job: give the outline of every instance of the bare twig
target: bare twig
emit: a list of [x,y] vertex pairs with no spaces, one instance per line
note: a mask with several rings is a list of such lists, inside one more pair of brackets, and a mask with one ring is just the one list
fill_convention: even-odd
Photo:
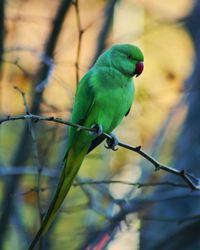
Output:
[[[141,149],[141,146],[135,146],[129,145],[119,141],[118,145],[121,147],[125,148],[134,152],[140,155],[155,166],[155,171],[162,170],[166,172],[168,172],[178,176],[182,178],[187,185],[193,190],[200,190],[200,179],[187,172],[184,170],[179,170],[169,166],[161,164],[161,163]],[[48,121],[55,122],[63,124],[77,128],[79,130],[94,131],[94,129],[83,126],[69,122],[63,121],[62,119],[58,118],[50,117],[46,117],[37,115],[29,114],[30,115],[9,116],[7,116],[0,118],[0,124],[4,122],[14,120],[18,120],[23,119],[21,120],[31,119],[31,120],[36,122],[41,121]],[[113,140],[112,139],[111,135],[104,133],[105,137],[109,140]]]
[[29,190],[22,192],[21,191],[18,195],[17,193],[16,196],[20,195],[21,196],[30,195],[28,194],[34,193],[38,194],[38,193],[47,191],[51,189],[52,188],[53,188],[53,186],[51,187],[44,187],[36,188],[38,187],[32,188],[29,189]]
[[[42,92],[47,85],[48,84],[53,72],[55,66],[52,58],[46,54],[40,52],[34,48],[28,47],[23,47],[17,46],[19,47],[10,48],[6,48],[5,51],[7,53],[14,51],[27,51],[36,56],[47,68],[46,77],[39,82],[36,87],[36,92],[40,93],[41,92]],[[26,76],[32,76],[27,71],[22,68],[17,59],[13,62],[5,60],[3,60],[7,63],[12,63],[16,65]]]
[[[37,175],[38,173],[38,171],[35,166],[25,166],[27,167],[22,166],[19,166],[15,167],[0,167],[0,177],[2,177],[14,175]],[[54,169],[51,169],[43,167],[42,170],[41,175],[46,176],[44,177],[58,178],[58,171]]]
[[[198,178],[197,178],[191,174],[188,173],[184,170],[179,170],[172,167],[168,166],[162,164],[152,157],[142,150],[140,146],[133,147],[133,146],[123,143],[119,142],[119,144],[118,145],[127,149],[128,149],[137,153],[150,162],[154,165],[155,169],[155,171],[162,170],[171,173],[180,177],[185,181],[192,190],[200,190],[200,179]],[[108,136],[107,138],[109,138]]]
[[[94,211],[98,214],[108,219],[108,217],[105,212],[99,205],[96,199],[95,198],[94,194],[88,187],[84,186],[80,186],[82,191],[87,198],[88,202],[88,207]],[[77,183],[78,181],[79,183],[79,179],[80,180],[78,176],[76,178]]]
[[1,64],[4,51],[4,35],[5,37],[4,22],[5,19],[4,14],[4,8],[5,2],[6,1],[2,0],[0,2],[0,79],[1,77]]
[[78,40],[77,51],[75,64],[76,72],[76,83],[78,86],[79,80],[79,72],[80,60],[81,44],[82,40],[82,36],[84,32],[84,31],[81,26],[80,14],[79,7],[79,2],[80,1],[76,0],[73,3],[75,8],[77,24],[78,34]]
[[[5,2],[6,1],[2,0],[0,2],[0,99],[1,101],[2,99],[2,78],[1,80],[2,76],[2,60],[4,52],[4,43],[5,29],[4,24],[5,18],[4,14],[5,16]],[[1,106],[2,104],[0,100],[0,109],[0,111],[2,107]]]
[[76,186],[91,185],[112,184],[120,184],[132,186],[136,186],[138,188],[146,187],[157,186],[166,186],[179,187],[188,188],[188,185],[174,182],[169,181],[161,182],[148,183],[136,182],[131,182],[119,180],[88,180],[84,181],[81,181],[77,183],[74,183],[75,188]]
[[[148,187],[155,186],[164,186],[179,187],[188,188],[188,185],[174,182],[170,181],[160,182],[149,183],[135,182],[131,182],[119,180],[90,180],[88,179],[83,181],[82,178],[77,184],[77,182],[73,184],[74,187],[86,185],[90,185],[113,184],[120,184],[124,185],[135,186],[138,188]],[[0,168],[0,177],[10,176],[11,175],[36,175],[38,174],[38,170],[33,166],[24,167],[22,166],[18,166],[17,168],[13,167]],[[43,176],[57,179],[59,176],[59,174],[57,170],[43,167],[41,173],[39,173]]]
[[[24,91],[22,91],[19,87],[15,86],[14,85],[14,89],[18,91],[22,96],[24,106],[26,114],[29,114],[29,109],[27,101],[25,95]],[[30,126],[30,119],[28,122]]]
[[178,224],[186,222],[193,220],[200,220],[200,214],[194,214],[196,215],[192,215],[187,217],[179,217],[181,218],[175,217],[176,218],[169,217],[153,216],[145,216],[140,218],[140,219],[145,220],[152,221],[167,222],[178,223]]
[[0,117],[0,124],[6,122],[6,121],[19,120],[25,120],[30,119],[34,122],[44,121],[48,121],[56,123],[58,123],[66,125],[71,126],[80,130],[92,131],[92,129],[87,127],[76,124],[70,123],[72,122],[65,121],[59,118],[49,117],[42,116],[30,114],[26,115],[6,116]]
[[21,14],[21,12],[19,16],[19,14],[13,15],[12,13],[12,16],[11,16],[7,14],[8,16],[7,15],[6,19],[16,23],[16,22],[29,23],[36,23],[40,25],[42,21],[43,22],[44,22],[48,23],[52,21],[52,17],[45,16],[39,15],[31,15],[30,13],[26,14],[26,13]]
[[22,72],[25,77],[31,77],[29,78],[33,77],[33,74],[32,74],[25,69],[25,68],[20,65],[19,60],[17,57],[14,61],[13,59],[13,61],[9,60],[3,58],[2,61],[4,63],[11,64],[15,66]]
[[100,32],[97,41],[97,48],[91,65],[93,65],[96,61],[99,56],[103,51],[106,47],[106,42],[111,26],[113,18],[115,6],[117,2],[117,0],[108,0],[106,6],[105,5],[104,16],[104,21]]

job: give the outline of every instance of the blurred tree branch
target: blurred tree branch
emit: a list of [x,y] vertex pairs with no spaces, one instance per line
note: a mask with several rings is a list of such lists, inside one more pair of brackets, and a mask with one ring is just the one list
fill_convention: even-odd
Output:
[[[200,238],[199,237],[200,225],[199,221],[199,217],[198,216],[198,220],[194,222],[192,222],[188,225],[186,225],[182,228],[176,232],[171,235],[170,235],[163,240],[163,241],[156,245],[154,249],[157,250],[164,249],[168,250],[175,249],[197,249],[196,246],[196,239]],[[170,240],[172,239],[177,239],[175,240]],[[182,236],[184,235],[185,237]]]
[[[32,121],[31,120],[27,120],[28,126],[32,141],[32,145],[33,157],[36,165],[38,169],[37,181],[37,185],[38,189],[40,189],[41,179],[42,165],[40,161],[38,149],[38,145],[37,144],[35,131],[32,125]],[[16,85],[14,88],[20,93],[22,97],[25,110],[26,114],[28,114],[30,113],[25,93],[18,87]],[[38,210],[40,222],[40,225],[42,222],[42,209],[40,197],[40,192],[37,192],[37,200]]]
[[82,130],[83,129],[89,131],[95,131],[90,128],[88,128],[84,126],[72,123],[68,121],[65,121],[60,118],[54,118],[53,116],[47,117],[46,116],[34,115],[30,113],[28,114],[23,115],[9,116],[1,117],[0,120],[0,124],[6,122],[6,121],[21,120],[31,120],[36,123],[40,121],[47,121],[51,122],[58,123],[71,126],[78,129],[78,130]]
[[156,217],[157,216],[147,217],[148,216],[141,217],[141,220],[152,221],[169,222],[173,223],[182,224],[182,223],[195,220],[196,221],[200,219],[200,214],[194,214],[196,215],[192,215],[187,217],[173,217],[175,218],[169,217],[158,216]]
[[4,38],[5,34],[3,33],[5,33],[4,26],[4,0],[1,0],[0,3],[0,109],[1,111],[2,102],[1,104],[2,96],[2,61],[4,50]]
[[16,66],[23,74],[25,77],[29,77],[29,78],[33,77],[33,75],[21,66],[19,62],[18,57],[16,60],[10,61],[3,59],[2,58],[3,63],[12,64]]
[[76,82],[77,86],[79,82],[79,72],[80,58],[81,46],[82,38],[84,31],[82,28],[81,23],[80,16],[79,5],[79,1],[77,0],[75,0],[73,3],[75,7],[76,17],[77,22],[78,36],[78,41],[76,57],[75,67],[76,69]]
[[[191,38],[194,48],[195,57],[194,59],[193,70],[191,74],[184,84],[184,97],[186,101],[187,111],[180,134],[175,146],[173,164],[178,169],[185,169],[188,171],[192,171],[196,175],[200,175],[199,167],[196,166],[200,158],[200,146],[199,142],[200,130],[199,131],[200,123],[200,107],[199,109],[200,90],[199,86],[200,80],[200,60],[199,62],[200,54],[200,36],[199,21],[200,1],[195,1],[192,9],[188,16],[182,19],[184,25]],[[186,228],[182,225],[173,225],[166,223],[159,224],[145,221],[142,225],[141,234],[140,248],[145,249],[147,248],[151,250],[160,249],[170,250],[181,249],[198,249],[200,244],[199,236],[195,233],[194,229],[199,230],[200,221],[191,222]],[[161,211],[163,217],[171,217],[176,218],[195,214],[199,212],[200,199],[196,198],[192,203],[190,200],[181,200],[174,206],[173,202],[164,202],[161,204],[156,204],[147,211],[146,216],[151,217],[158,217]],[[157,196],[162,195],[166,189],[157,187],[154,192]],[[165,234],[159,234],[163,227],[165,228]],[[172,181],[176,181],[178,179],[172,176]],[[163,179],[164,180],[168,179],[168,175],[166,175]],[[190,231],[186,230],[190,227]],[[169,240],[173,237],[173,241]]]
[[[134,186],[138,188],[141,188],[155,186],[167,186],[176,187],[189,188],[188,185],[176,182],[169,181],[161,182],[150,182],[146,183],[142,182],[131,182],[120,180],[96,180],[86,179],[81,178],[81,179],[77,184],[77,182],[73,184],[74,187],[78,186],[87,185],[96,185],[109,184],[107,185],[114,184],[121,184],[130,186]],[[21,166],[16,167],[18,168],[12,167],[0,168],[0,177],[3,177],[11,175],[38,175],[38,171],[36,167],[37,166],[29,166],[25,167]],[[43,167],[40,174],[43,176],[53,178],[58,178],[59,174],[57,170],[52,170],[48,168]]]
[[[115,236],[117,232],[121,230],[121,226],[120,226],[123,222],[129,227],[128,215],[131,214],[137,213],[138,218],[143,221],[147,221],[149,220],[163,222],[161,223],[167,222],[172,224],[172,222],[177,224],[190,222],[191,221],[196,221],[193,223],[199,223],[199,218],[200,218],[199,214],[194,214],[189,216],[181,217],[168,218],[163,216],[153,217],[147,217],[143,215],[147,207],[151,207],[154,203],[162,204],[162,202],[166,200],[170,201],[171,200],[187,199],[192,195],[186,194],[179,194],[181,195],[175,194],[174,196],[174,192],[170,192],[170,195],[163,194],[163,197],[157,197],[153,194],[144,197],[140,196],[141,197],[136,197],[126,202],[122,197],[121,202],[121,208],[119,212],[114,213],[112,217],[108,219],[106,223],[102,226],[96,229],[92,228],[92,232],[88,233],[85,239],[85,243],[83,243],[79,249],[80,250],[90,249],[94,249],[100,246],[103,239],[107,236],[108,240],[103,245],[100,249],[104,249],[107,245]],[[165,244],[159,245],[159,247],[154,249],[165,249],[164,246],[168,245],[166,240]],[[184,234],[180,233],[180,245],[181,243],[181,238]],[[178,247],[172,249],[182,249],[184,248]],[[176,244],[175,240],[171,245]],[[172,237],[172,235],[168,240],[169,242]],[[168,250],[171,248],[165,248]]]
[[[0,233],[0,249],[3,249],[3,244],[12,211],[14,203],[14,199],[10,195],[15,191],[16,191],[20,181],[20,176],[13,176],[7,183],[4,188],[5,189],[2,204],[3,204],[1,217],[0,218],[0,226],[1,224]],[[68,11],[71,4],[71,0],[62,0],[58,9],[52,25],[52,29],[47,39],[47,43],[45,45],[44,51],[44,55],[50,57],[48,58],[53,58],[53,55],[62,26],[65,16]],[[28,131],[25,127],[21,135],[19,143],[16,146],[16,151],[12,160],[12,165],[17,167],[19,165],[23,165],[27,160],[30,154],[30,147],[23,145],[29,145],[31,139],[28,135]],[[31,113],[40,114],[40,105],[42,100],[44,89],[43,87],[39,92],[37,88],[33,88],[33,95],[30,110]],[[35,84],[39,82],[40,83],[49,77],[49,67],[45,64],[43,64],[38,71],[36,75],[37,77]]]
[[136,186],[138,188],[146,187],[159,186],[164,186],[179,187],[188,188],[188,185],[174,182],[169,181],[161,182],[151,182],[146,183],[138,182],[131,182],[119,180],[82,180],[81,182],[77,183],[74,184],[74,186],[91,185],[111,184],[122,184],[132,186]]
[[[0,167],[0,175],[1,177],[5,177],[11,175],[36,175],[38,174],[38,170],[37,170],[36,166],[17,166],[17,168],[15,167]],[[54,169],[54,170],[47,168],[43,167],[42,170],[41,175],[48,177],[55,178],[59,178],[58,171]]]
[[4,38],[5,34],[4,23],[4,0],[1,0],[0,3],[0,80],[1,78],[1,73],[2,75],[1,69],[2,61],[4,50]]
[[107,5],[105,9],[104,20],[104,22],[101,29],[99,36],[97,40],[97,47],[95,55],[93,59],[92,65],[95,63],[99,56],[103,51],[106,47],[106,40],[108,36],[112,24],[113,18],[115,5],[117,2],[117,0],[108,0],[107,3]]

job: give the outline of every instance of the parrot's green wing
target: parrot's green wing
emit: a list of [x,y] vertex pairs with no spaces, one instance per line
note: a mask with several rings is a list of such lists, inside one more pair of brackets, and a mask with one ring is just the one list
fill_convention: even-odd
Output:
[[80,124],[83,124],[85,119],[87,116],[94,102],[94,92],[92,88],[91,80],[92,76],[92,71],[89,71],[82,79],[79,84],[76,93],[74,107],[72,113],[72,122]]
[[[85,120],[87,117],[94,103],[94,99],[95,97],[91,82],[92,80],[92,70],[90,70],[81,80],[78,86],[76,93],[74,106],[73,108],[71,122],[76,124],[83,125]],[[68,145],[68,149],[70,148],[76,138],[76,137],[78,133],[76,128],[70,127],[69,134]]]
[[[83,125],[86,118],[87,118],[90,111],[94,103],[95,97],[95,96],[92,85],[92,80],[95,81],[96,79],[92,77],[93,71],[94,70],[90,70],[82,79],[79,84],[76,93],[74,107],[72,113],[72,117],[71,121],[76,124]],[[103,134],[93,139],[89,148],[88,153],[90,152],[100,144],[106,137]],[[76,139],[77,134],[78,134],[76,129],[71,127],[69,133],[68,150]]]

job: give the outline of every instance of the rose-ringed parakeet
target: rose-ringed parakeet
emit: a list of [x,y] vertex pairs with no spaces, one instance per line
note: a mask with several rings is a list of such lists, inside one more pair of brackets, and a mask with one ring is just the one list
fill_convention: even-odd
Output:
[[73,108],[71,122],[88,127],[96,128],[97,132],[93,134],[84,130],[78,130],[72,127],[69,127],[69,135],[67,148],[62,171],[56,192],[40,228],[32,242],[29,248],[29,250],[33,249],[37,242],[49,227],[53,220],[64,199],[72,186],[74,179],[86,155],[95,147],[105,139],[105,138],[101,132],[110,133],[120,123],[124,116],[128,114],[132,104],[134,95],[134,91],[133,76],[139,76],[143,70],[143,62],[144,58],[142,52],[138,47],[128,44],[121,44],[117,45],[114,45],[100,56],[94,65],[85,75],[80,81],[76,94]]

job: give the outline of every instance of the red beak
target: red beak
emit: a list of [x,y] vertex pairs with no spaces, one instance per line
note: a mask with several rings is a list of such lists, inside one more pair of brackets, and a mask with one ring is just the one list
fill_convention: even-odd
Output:
[[136,64],[136,67],[135,74],[137,78],[143,71],[144,67],[144,63],[143,62],[139,62]]

